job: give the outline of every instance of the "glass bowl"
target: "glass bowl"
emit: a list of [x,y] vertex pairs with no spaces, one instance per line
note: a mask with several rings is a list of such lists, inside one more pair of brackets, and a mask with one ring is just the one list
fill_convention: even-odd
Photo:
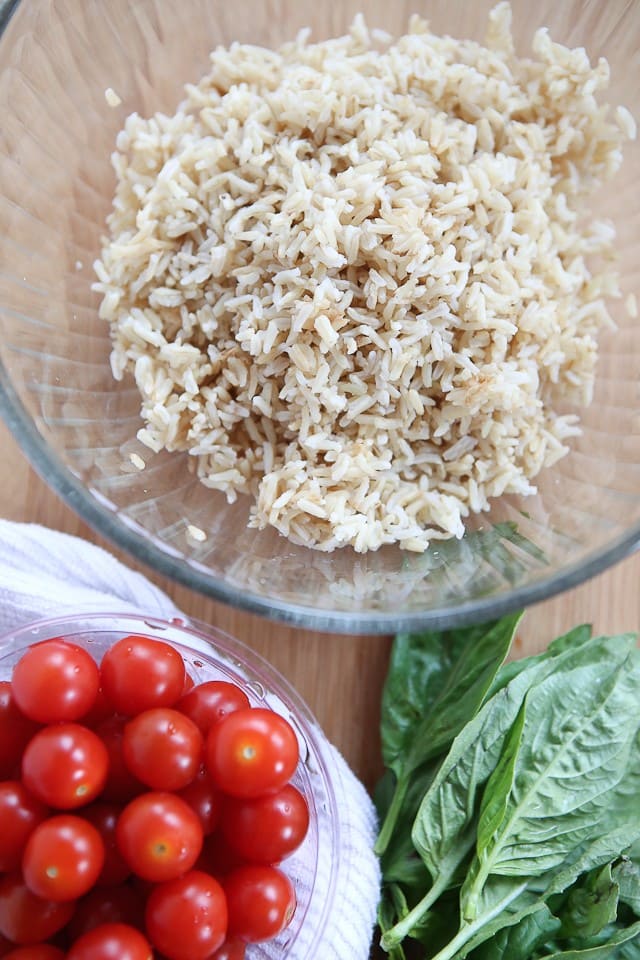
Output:
[[251,945],[247,952],[247,960],[270,960],[288,957],[295,944],[297,956],[315,957],[330,914],[340,860],[339,812],[324,757],[324,738],[308,708],[286,681],[264,660],[231,636],[203,625],[192,626],[131,615],[95,614],[43,620],[0,636],[0,680],[10,680],[14,666],[30,645],[55,636],[61,636],[85,648],[98,661],[112,644],[128,634],[142,635],[168,642],[182,655],[187,671],[196,683],[217,679],[233,682],[245,692],[251,704],[278,712],[291,723],[298,737],[301,761],[291,782],[303,793],[309,804],[310,822],[308,833],[300,848],[282,862],[282,868],[294,882],[298,902],[292,923],[281,935],[268,943]]
[[[612,306],[617,329],[601,336],[595,400],[582,415],[582,434],[573,441],[571,454],[538,476],[536,497],[503,497],[471,524],[465,539],[436,543],[423,556],[388,547],[361,556],[348,548],[326,554],[293,545],[274,532],[247,529],[248,503],[244,497],[230,507],[223,495],[204,488],[187,467],[187,454],[151,454],[135,437],[140,426],[138,392],[130,379],[116,385],[110,373],[108,326],[98,318],[93,269],[113,195],[114,178],[109,160],[117,133],[129,112],[175,111],[185,82],[200,79],[212,48],[236,40],[276,46],[308,24],[317,38],[342,34],[362,6],[371,25],[400,32],[409,9],[383,0],[266,4],[261,0],[243,0],[231,6],[214,0],[63,0],[4,1],[0,52],[0,318],[0,399],[6,420],[37,470],[95,529],[164,574],[220,600],[274,618],[329,631],[379,633],[487,619],[571,587],[626,555],[640,540],[640,325],[626,314],[620,301]],[[607,101],[636,109],[640,103],[640,2],[528,2],[512,4],[516,43],[528,50],[534,29],[547,24],[553,38],[610,59],[612,79]],[[598,209],[616,222],[623,295],[640,294],[640,146],[629,144],[621,172],[600,198]],[[482,37],[491,1],[414,0],[410,9],[428,17],[435,31],[462,37]],[[123,102],[113,110],[104,102],[107,87],[116,91]],[[137,456],[148,462],[144,471],[136,470]]]

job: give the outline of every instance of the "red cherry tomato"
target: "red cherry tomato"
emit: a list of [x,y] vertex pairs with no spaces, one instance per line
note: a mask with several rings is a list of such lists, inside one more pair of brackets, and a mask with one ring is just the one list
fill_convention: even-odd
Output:
[[22,778],[26,786],[38,798],[56,809],[73,809],[89,803],[100,793],[106,781],[108,766],[108,754],[104,745],[97,735],[86,727],[72,723],[54,725],[41,729],[32,739],[25,750],[22,762]]
[[90,710],[82,719],[82,724],[92,729],[94,729],[114,715],[115,711],[113,706],[106,697],[102,688],[99,688],[96,698]]
[[116,825],[121,809],[118,805],[98,802],[83,810],[81,815],[97,829],[103,841],[105,856],[103,867],[96,885],[109,886],[116,886],[122,884],[130,874],[129,868],[118,850],[116,839]]
[[85,897],[78,901],[75,912],[67,928],[71,943],[95,927],[108,923],[124,923],[144,930],[144,900],[138,891],[132,885],[128,884],[123,886],[110,888],[97,888],[88,893]]
[[70,901],[82,896],[92,888],[101,872],[105,856],[104,845],[97,829],[85,819],[71,815],[53,816],[37,826],[27,842],[22,863],[24,880],[30,890],[38,896],[55,901]]
[[205,836],[211,834],[216,828],[218,824],[222,807],[222,795],[213,785],[205,768],[201,767],[195,779],[189,785],[179,792],[179,796],[189,805],[199,818]]
[[18,708],[12,695],[12,687],[10,681],[0,681],[0,779],[11,779],[18,771],[24,749],[39,728],[38,724],[26,717]]
[[6,960],[65,960],[65,955],[62,950],[54,946],[46,944],[40,944],[36,945],[21,947],[11,951],[5,955]]
[[238,939],[226,940],[225,943],[212,955],[211,960],[245,960],[246,952],[246,944],[242,941]]
[[66,960],[152,960],[153,954],[150,944],[140,931],[129,925],[117,923],[110,923],[96,927],[78,939],[73,945],[67,954]]
[[150,895],[145,912],[146,929],[153,945],[170,960],[206,960],[224,942],[227,925],[227,910],[224,892],[218,881],[204,873],[192,870],[184,876],[156,887]]
[[19,873],[4,875],[0,880],[0,933],[16,945],[28,945],[42,942],[50,938],[65,926],[74,913],[74,902],[56,902],[42,899],[31,892],[23,881]]
[[136,798],[125,807],[120,816],[116,828],[116,838],[119,851],[130,868],[138,877],[153,882],[170,881],[192,868],[200,853],[203,841],[203,831],[197,816],[185,802],[174,794],[151,792]]
[[20,781],[5,781],[0,784],[0,872],[8,872],[20,867],[24,848],[32,832],[38,824],[44,820],[48,812],[46,807],[37,799],[30,794]]
[[229,714],[237,710],[249,708],[250,704],[248,697],[239,687],[232,683],[225,681],[207,681],[194,687],[181,698],[176,707],[180,711],[188,716],[198,727],[205,737],[213,724],[221,720]]
[[262,942],[273,938],[289,925],[295,911],[296,903],[294,888],[288,877],[274,866],[247,865],[236,869],[224,879],[224,885],[229,915],[228,928],[230,934],[247,942]]
[[214,783],[224,792],[237,797],[253,797],[280,789],[289,781],[297,766],[299,755],[297,738],[290,724],[278,714],[270,710],[261,708],[250,708],[232,713],[211,727],[207,738],[205,760],[208,771]]
[[107,779],[102,792],[102,799],[114,802],[127,802],[144,791],[144,785],[130,772],[125,763],[123,755],[123,743],[125,727],[128,721],[125,717],[113,715],[96,726],[95,732],[102,741],[107,751],[109,760]]
[[40,723],[51,723],[78,720],[90,710],[96,699],[99,685],[99,672],[97,664],[85,649],[59,638],[54,638],[33,645],[28,649],[15,666],[12,679],[13,695],[20,710],[27,716]]
[[15,945],[13,944],[6,938],[0,933],[0,957],[4,957],[13,949]]
[[220,823],[221,830],[228,844],[248,861],[272,865],[284,859],[300,846],[306,835],[309,823],[309,814],[307,804],[301,793],[292,784],[287,784],[279,792],[252,799],[230,800],[225,803]]
[[203,738],[197,726],[186,716],[176,710],[168,708],[157,708],[140,713],[126,725],[122,745],[123,757],[127,767],[140,781],[154,790],[175,791],[187,786],[196,776],[200,764],[203,746]]
[[141,636],[128,636],[117,642],[105,653],[101,665],[101,676],[104,693],[118,712],[131,716],[155,707],[171,707],[178,701],[183,692],[185,680],[185,670],[182,658],[174,648],[164,642]]
[[195,682],[191,676],[187,673],[185,673],[185,678],[182,695],[186,695],[195,685]]
[[245,865],[247,861],[231,848],[218,828],[213,834],[206,837],[201,854],[196,864],[196,868],[212,875],[219,879],[225,876],[238,867]]

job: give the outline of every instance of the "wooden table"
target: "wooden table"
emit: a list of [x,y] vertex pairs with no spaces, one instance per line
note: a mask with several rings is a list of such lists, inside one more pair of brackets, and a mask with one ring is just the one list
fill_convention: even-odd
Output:
[[[380,771],[378,724],[380,696],[390,648],[390,637],[347,637],[295,629],[226,607],[169,581],[116,550],[98,536],[52,492],[28,464],[8,430],[0,422],[0,515],[10,520],[35,522],[92,540],[109,549],[165,589],[188,615],[217,626],[240,638],[268,659],[300,691],[326,732],[367,786],[372,787]],[[599,577],[564,595],[530,609],[519,636],[518,655],[538,651],[554,636],[573,625],[587,621],[603,632],[640,630],[640,554],[635,555]]]

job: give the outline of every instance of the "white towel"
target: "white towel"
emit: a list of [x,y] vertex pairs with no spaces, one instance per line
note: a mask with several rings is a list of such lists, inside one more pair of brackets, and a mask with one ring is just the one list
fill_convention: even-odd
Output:
[[[0,520],[0,635],[40,619],[73,614],[108,613],[134,613],[162,619],[184,616],[166,595],[140,574],[132,571],[101,548],[80,539],[33,524],[21,524]],[[339,813],[340,854],[333,907],[327,919],[322,940],[311,952],[303,933],[297,939],[289,960],[368,960],[379,893],[380,878],[378,861],[373,853],[376,825],[374,808],[365,790],[336,749],[320,734],[321,748],[329,771]],[[320,862],[318,868],[319,874],[327,874],[331,864]]]

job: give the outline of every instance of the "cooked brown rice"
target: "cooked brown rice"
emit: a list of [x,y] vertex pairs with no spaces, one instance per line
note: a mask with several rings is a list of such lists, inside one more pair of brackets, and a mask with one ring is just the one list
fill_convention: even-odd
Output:
[[578,416],[558,412],[564,404],[588,404],[593,388],[597,330],[610,323],[606,300],[620,294],[612,260],[613,226],[585,218],[585,201],[597,185],[613,176],[621,162],[621,144],[636,133],[629,111],[599,106],[595,95],[608,86],[608,64],[552,42],[544,29],[535,34],[531,59],[514,55],[508,4],[502,3],[490,15],[486,45],[432,35],[426,22],[412,17],[407,35],[393,41],[357,18],[348,36],[310,45],[306,32],[277,51],[236,44],[212,53],[210,74],[191,87],[175,116],[129,117],[116,142],[117,193],[101,258],[96,264],[102,316],[111,323],[113,376],[132,371],[142,397],[140,441],[153,450],[188,450],[202,482],[233,500],[241,493],[253,496],[251,526],[272,525],[291,540],[327,551],[348,544],[363,552],[387,543],[422,552],[432,539],[463,535],[463,519],[503,493],[531,494],[533,477],[567,453],[567,439],[578,432]]

